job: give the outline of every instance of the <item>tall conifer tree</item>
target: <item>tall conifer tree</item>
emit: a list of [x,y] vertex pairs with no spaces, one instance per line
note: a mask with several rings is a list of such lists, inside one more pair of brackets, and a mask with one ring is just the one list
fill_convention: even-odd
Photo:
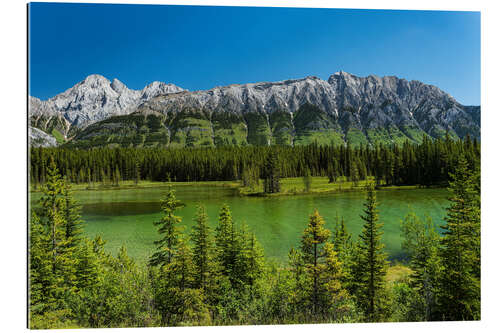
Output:
[[195,271],[195,284],[198,288],[205,289],[208,281],[212,273],[212,268],[213,250],[212,245],[213,241],[210,235],[210,228],[208,225],[208,218],[205,206],[199,205],[197,211],[192,233],[192,239],[194,243],[193,256]]
[[480,320],[480,282],[477,273],[480,269],[480,261],[478,249],[480,245],[480,210],[477,189],[473,174],[469,168],[464,157],[460,155],[455,172],[451,177],[449,188],[451,192],[451,205],[447,208],[446,223],[443,227],[442,249],[440,253],[443,265],[440,284],[439,304],[442,320]]
[[419,313],[417,318],[410,319],[426,320],[438,319],[434,317],[436,310],[438,280],[441,265],[438,256],[439,236],[429,216],[424,222],[413,212],[410,212],[402,222],[402,248],[406,253],[410,260],[410,265],[412,272],[410,284],[416,291],[419,297],[417,302],[423,305],[416,304]]
[[358,287],[357,294],[357,300],[360,307],[364,312],[366,320],[372,322],[382,319],[381,317],[382,305],[380,301],[384,287],[384,279],[386,274],[387,268],[386,254],[383,250],[384,246],[381,241],[382,232],[381,229],[383,225],[379,221],[376,196],[373,184],[367,185],[367,195],[366,199],[364,213],[361,217],[365,222],[360,236],[357,268],[354,273]]
[[305,305],[310,308],[314,316],[323,316],[327,315],[337,297],[345,297],[347,294],[340,284],[342,276],[342,270],[332,243],[326,243],[330,235],[330,231],[324,227],[324,220],[316,209],[310,217],[307,228],[304,230],[301,242],[301,262],[304,266],[304,270],[306,277],[305,291],[306,301]]
[[161,238],[154,242],[157,247],[157,251],[152,255],[149,262],[151,266],[163,266],[171,263],[177,246],[180,231],[178,225],[181,221],[181,217],[175,215],[175,212],[180,208],[184,206],[175,196],[175,191],[170,187],[165,197],[161,203],[161,207],[163,214],[162,218],[154,223],[158,228],[158,232],[161,236]]

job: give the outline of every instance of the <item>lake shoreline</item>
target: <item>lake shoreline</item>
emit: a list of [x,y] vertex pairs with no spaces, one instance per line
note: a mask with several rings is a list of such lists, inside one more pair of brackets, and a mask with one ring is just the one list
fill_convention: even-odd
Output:
[[[312,195],[341,193],[365,191],[365,187],[367,183],[372,181],[371,179],[360,181],[355,185],[349,181],[345,181],[330,183],[321,182],[326,177],[313,177],[313,182],[309,191],[304,188],[297,188],[296,184],[303,181],[302,177],[286,178],[282,179],[283,190],[278,193],[266,193],[262,192],[259,185],[259,189],[242,186],[239,181],[218,181],[172,182],[141,181],[137,184],[133,181],[124,181],[118,186],[110,184],[101,184],[89,187],[89,184],[71,184],[73,191],[107,191],[136,190],[153,188],[185,186],[199,186],[232,188],[238,191],[238,195],[244,197],[271,197],[294,196]],[[446,185],[435,185],[431,186],[415,185],[376,185],[376,191],[397,190],[432,189],[437,189],[446,188]],[[40,193],[41,190],[39,186],[37,189],[31,188],[29,193]]]

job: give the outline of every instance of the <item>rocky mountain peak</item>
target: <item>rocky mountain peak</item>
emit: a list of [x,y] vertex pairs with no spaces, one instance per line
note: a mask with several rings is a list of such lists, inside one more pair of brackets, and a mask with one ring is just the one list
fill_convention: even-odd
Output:
[[[433,137],[438,137],[447,131],[453,131],[458,138],[470,133],[472,137],[480,137],[479,123],[480,119],[479,108],[465,107],[437,87],[417,81],[409,81],[393,76],[370,75],[366,77],[361,77],[339,70],[325,81],[315,76],[281,81],[237,84],[190,92],[175,85],[156,81],[149,84],[141,90],[131,90],[116,78],[111,82],[101,75],[92,75],[73,87],[47,101],[30,98],[30,115],[45,114],[58,117],[57,125],[65,119],[72,128],[82,128],[115,115],[125,115],[136,111],[144,113],[169,116],[191,112],[200,113],[198,117],[208,117],[207,121],[229,113],[234,119],[244,119],[250,135],[252,128],[269,128],[274,113],[288,113],[294,122],[287,130],[294,127],[296,122],[309,119],[311,123],[304,127],[305,131],[318,131],[318,135],[323,138],[325,129],[332,130],[343,140],[351,141],[357,138],[363,142],[376,142],[376,137],[382,136],[394,142],[409,138],[417,142],[425,133]],[[38,127],[46,118],[38,116],[33,126]],[[254,119],[260,119],[261,123],[254,124]],[[268,138],[256,141],[269,142]],[[311,113],[310,119],[305,113]],[[252,138],[247,142],[253,144]]]
[[129,89],[122,83],[122,82],[115,78],[114,78],[111,84],[111,88],[115,91],[119,93],[123,92],[124,91]]
[[30,97],[30,114],[35,115],[44,114],[48,116],[59,116],[67,120],[71,126],[84,127],[95,122],[111,117],[109,116],[127,114],[132,112],[136,109],[138,105],[149,99],[157,96],[175,92],[184,91],[184,89],[174,85],[156,81],[150,84],[141,90],[134,90],[130,89],[123,83],[116,78],[112,82],[102,75],[97,74],[93,74],[88,76],[74,86],[46,101],[42,101],[34,97]]
[[92,74],[88,76],[85,79],[79,83],[79,85],[84,85],[89,86],[93,88],[97,88],[110,85],[110,81],[108,79],[101,75],[97,74]]
[[167,84],[163,82],[158,81],[154,81],[146,86],[142,91],[141,98],[144,101],[157,96],[171,93],[175,93],[180,92],[185,90],[173,84]]

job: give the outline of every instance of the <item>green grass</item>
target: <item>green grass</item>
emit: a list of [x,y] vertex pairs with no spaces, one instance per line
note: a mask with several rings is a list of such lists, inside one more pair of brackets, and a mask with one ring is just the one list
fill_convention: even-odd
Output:
[[293,137],[293,128],[292,117],[289,112],[279,111],[275,111],[270,116],[270,122],[272,134],[272,144],[283,145],[291,145]]
[[65,139],[62,133],[57,130],[58,129],[53,128],[51,133],[55,138],[58,144],[61,144],[65,142]]
[[235,146],[242,145],[246,145],[247,143],[246,139],[247,135],[247,130],[245,125],[243,122],[231,124],[229,128],[216,127],[214,123],[214,142],[216,146],[220,146],[235,145]]
[[214,146],[212,127],[210,121],[204,118],[201,114],[193,112],[189,113],[183,112],[174,119],[172,126],[177,129],[172,138],[171,146],[173,147],[178,145],[190,147],[199,146]]
[[[104,190],[115,191],[131,189],[138,189],[153,188],[173,186],[209,186],[238,188],[240,195],[247,196],[276,196],[293,195],[324,194],[337,192],[358,191],[363,191],[368,182],[373,182],[373,176],[366,180],[359,181],[357,185],[343,177],[339,177],[335,183],[329,183],[327,177],[312,177],[312,181],[310,191],[306,193],[303,178],[301,177],[285,178],[280,179],[281,189],[280,193],[272,194],[263,194],[263,181],[260,180],[260,186],[250,187],[243,187],[240,181],[236,180],[232,181],[214,181],[182,182],[164,182],[141,180],[136,185],[134,180],[119,181],[119,186],[115,186],[111,184],[104,185],[100,182],[92,183],[90,187],[88,183],[71,183],[72,190],[77,191],[96,190],[100,191]],[[387,190],[404,189],[415,189],[420,187],[417,185],[411,185],[399,186],[393,185],[379,187],[379,189]],[[36,189],[32,184],[29,191],[34,192],[40,192],[40,185]]]
[[296,145],[308,145],[314,143],[321,145],[338,145],[344,143],[342,136],[338,131],[328,129],[330,130],[316,131],[305,131],[301,133],[295,138],[294,143]]
[[404,126],[403,128],[403,132],[412,140],[419,144],[423,142],[423,140],[424,136],[428,136],[423,130],[417,127]]
[[385,128],[380,127],[378,128],[372,129],[368,129],[367,132],[367,136],[372,145],[377,145],[380,143],[384,144],[388,144],[392,143],[390,134],[388,132]]
[[368,144],[368,141],[366,137],[362,131],[356,128],[349,128],[346,134],[346,141],[352,146],[358,146],[362,144],[364,145]]
[[164,117],[155,115],[130,114],[132,115],[115,116],[89,126],[74,140],[67,143],[69,147],[85,148],[94,147],[138,147],[167,146],[169,139],[169,135],[168,130],[163,126]]
[[[444,139],[446,136],[446,130],[436,125],[434,126],[433,126],[429,132],[432,137],[437,138]],[[452,130],[448,132],[449,135],[452,140],[457,140],[458,138],[457,134]]]
[[268,121],[265,114],[261,113],[253,112],[245,113],[245,117],[248,128],[248,133],[247,140],[249,144],[254,145],[269,145],[271,138],[271,130],[269,127]]
[[410,140],[403,132],[396,127],[394,126],[389,126],[389,127],[387,130],[392,140],[392,142],[400,146],[401,146],[408,140]]
[[[335,183],[329,183],[328,177],[312,177],[311,189],[307,192],[305,188],[303,177],[289,178],[282,178],[280,181],[281,187],[279,193],[269,194],[263,193],[263,182],[261,179],[259,187],[246,187],[240,186],[239,191],[240,195],[247,196],[279,196],[294,195],[317,194],[325,194],[338,192],[357,191],[363,191],[368,183],[373,182],[373,177],[369,177],[368,179],[359,181],[355,184],[344,177],[339,177]],[[380,187],[380,189],[414,189],[419,187],[417,186],[392,186],[388,187]]]
[[[164,187],[175,186],[206,186],[229,187],[235,188],[240,186],[240,182],[236,181],[211,181],[189,182],[163,182],[143,180],[139,181],[137,185],[134,180],[128,180],[124,181],[120,181],[118,187],[110,184],[103,185],[101,182],[92,183],[90,187],[88,183],[72,183],[71,187],[73,191],[79,191],[96,190],[100,191],[105,190],[115,191],[131,189],[140,189]],[[40,185],[36,189],[32,184],[29,191],[34,192],[40,192]]]

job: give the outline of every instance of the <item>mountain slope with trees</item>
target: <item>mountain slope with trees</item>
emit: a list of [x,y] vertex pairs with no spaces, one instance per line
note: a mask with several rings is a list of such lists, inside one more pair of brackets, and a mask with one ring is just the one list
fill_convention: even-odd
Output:
[[[443,138],[447,133],[453,138],[463,138],[467,135],[480,140],[480,106],[463,106],[451,96],[434,86],[417,81],[409,81],[392,76],[380,77],[376,76],[360,77],[344,72],[336,72],[327,81],[311,76],[302,79],[231,85],[207,90],[190,92],[170,84],[154,83],[139,91],[131,90],[116,79],[112,82],[98,75],[92,75],[69,90],[45,102],[30,96],[30,125],[50,134],[55,128],[74,147],[99,147],[106,146],[139,147],[155,146],[172,147],[241,145],[306,145],[310,143],[327,144],[349,143],[353,145],[370,144],[402,144],[407,140],[418,143],[426,136],[433,138]],[[136,123],[141,116],[145,119],[141,124]]]

